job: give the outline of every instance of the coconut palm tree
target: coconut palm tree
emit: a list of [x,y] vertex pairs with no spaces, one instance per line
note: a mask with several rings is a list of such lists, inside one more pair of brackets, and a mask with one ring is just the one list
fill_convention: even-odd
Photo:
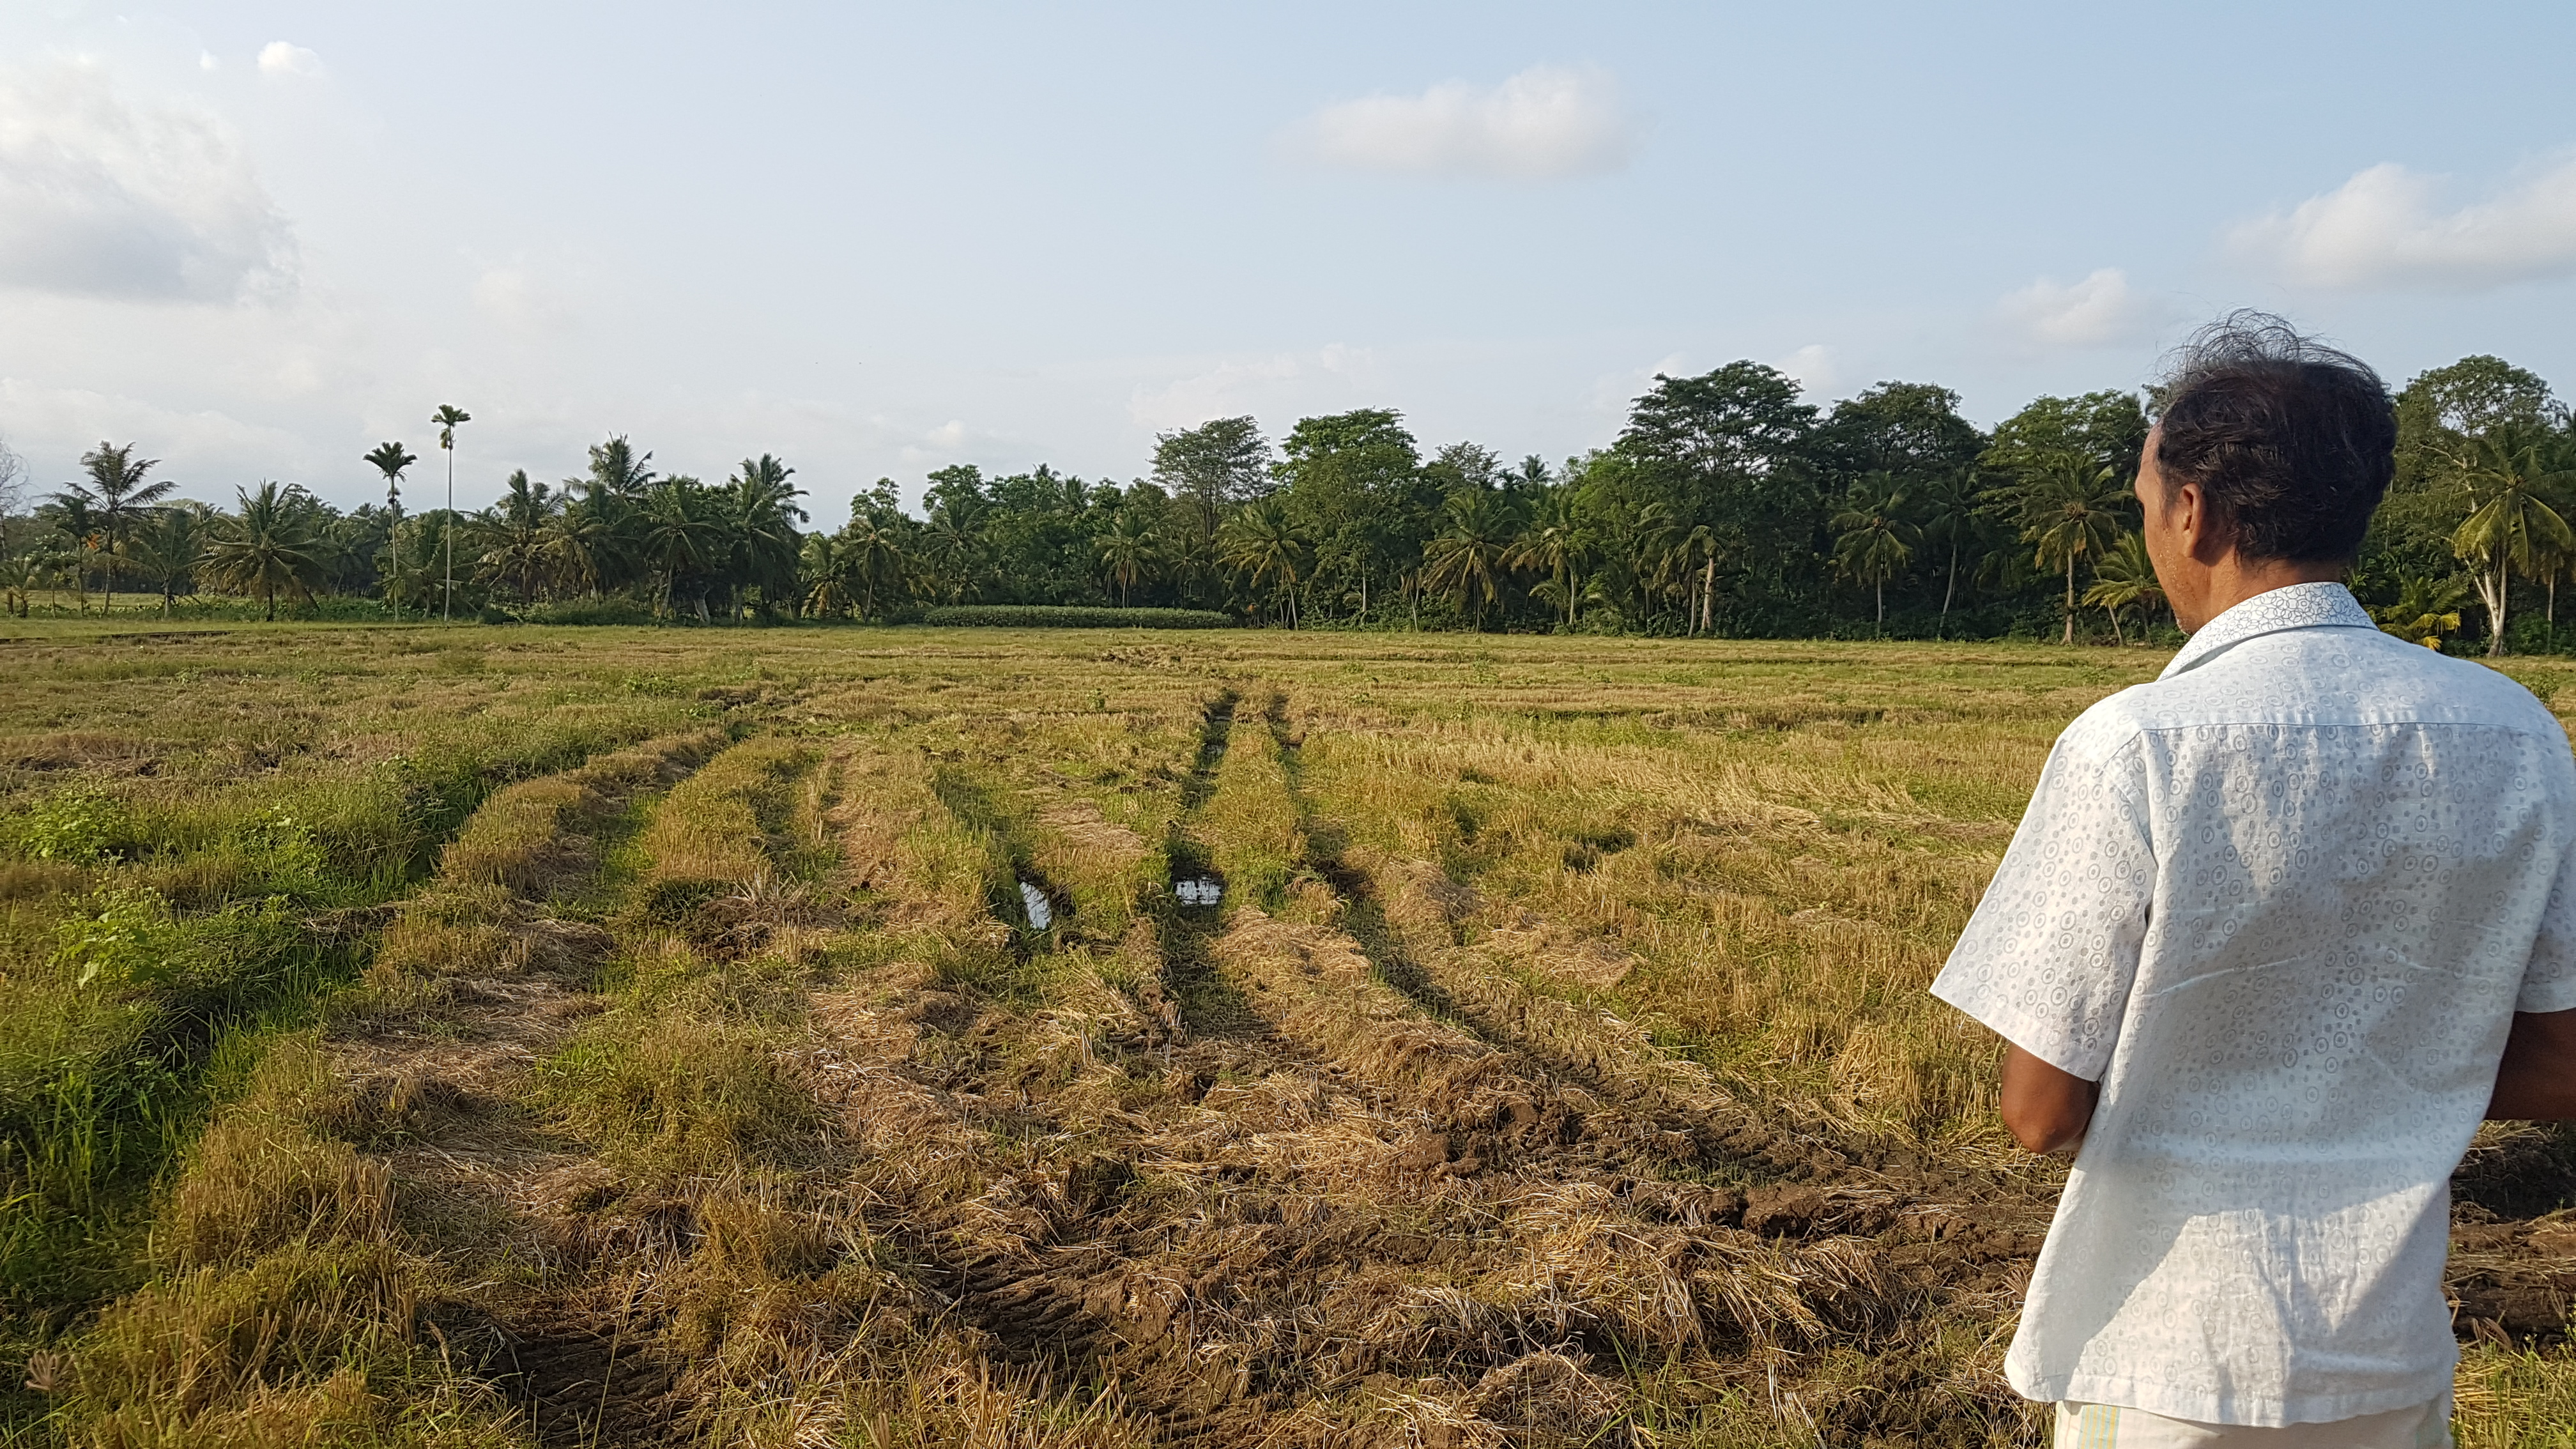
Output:
[[2469,585],[2458,579],[2439,580],[2423,577],[2409,577],[2402,582],[2399,600],[2391,607],[2373,611],[2382,631],[2438,651],[2444,636],[2458,631],[2462,624],[2461,606],[2471,597]]
[[1916,497],[1921,513],[1921,529],[1924,540],[1941,546],[1945,553],[1943,602],[1936,627],[1936,640],[1945,636],[1947,615],[1952,606],[1963,552],[1977,544],[1988,510],[1974,464],[1936,475],[1919,486]]
[[892,596],[902,589],[906,558],[895,522],[868,510],[856,513],[833,546],[834,571],[839,577],[841,595],[856,594],[861,619],[875,616],[880,597]]
[[2117,470],[2070,453],[2051,460],[2026,481],[2015,498],[2022,523],[2021,541],[2034,545],[2037,568],[2065,571],[2063,644],[2073,645],[2077,600],[2076,574],[2081,561],[2100,558],[2122,532],[2125,523],[2116,505],[2131,494],[2118,480]]
[[297,599],[307,598],[325,570],[308,517],[309,509],[300,490],[264,481],[256,493],[238,488],[239,510],[214,530],[204,554],[203,572],[220,587],[263,597],[266,621],[274,622],[276,597],[281,588]]
[[1226,520],[1220,531],[1220,549],[1227,564],[1249,575],[1252,587],[1257,591],[1267,586],[1280,596],[1282,616],[1288,627],[1294,630],[1298,620],[1297,590],[1311,564],[1313,552],[1283,508],[1271,498],[1254,499]]
[[1704,631],[1713,632],[1713,602],[1716,564],[1722,550],[1718,532],[1705,522],[1692,526],[1675,547],[1674,562],[1685,578],[1695,569],[1698,575],[1688,600],[1689,632],[1694,637]]
[[795,471],[770,454],[746,460],[726,485],[723,510],[730,551],[729,587],[734,593],[734,612],[739,613],[739,588],[746,583],[760,588],[760,608],[765,618],[776,599],[785,593],[792,608],[801,538],[795,524],[808,516],[792,501],[803,493],[788,482]]
[[51,496],[52,523],[63,540],[63,546],[49,573],[57,580],[67,574],[72,581],[80,613],[87,614],[88,557],[102,546],[102,533],[93,494],[75,483]]
[[362,460],[377,468],[386,478],[388,510],[398,522],[401,515],[399,484],[407,468],[418,461],[417,456],[410,454],[399,441],[385,441],[362,456]]
[[399,613],[406,607],[417,607],[425,620],[439,589],[440,537],[432,532],[429,517],[414,514],[393,526],[376,560],[384,600]]
[[[708,490],[692,476],[674,475],[663,478],[647,497],[638,513],[636,543],[643,560],[660,574],[659,596],[661,612],[667,614],[675,607],[677,579],[684,574],[705,574],[721,558],[724,529]],[[702,623],[706,620],[703,593],[697,601]]]
[[1447,594],[1471,614],[1474,628],[1481,633],[1483,613],[1490,604],[1498,602],[1519,531],[1519,521],[1508,497],[1498,491],[1472,486],[1453,490],[1444,501],[1445,524],[1426,549],[1424,585]]
[[918,540],[918,551],[932,578],[929,597],[952,603],[963,603],[968,593],[978,587],[985,570],[987,547],[979,511],[949,501],[933,508]]
[[2120,611],[2133,605],[2142,606],[2151,618],[2154,610],[2165,606],[2166,598],[2145,547],[2142,533],[2126,532],[2101,557],[2096,566],[2095,581],[2082,596],[2085,604],[2104,608],[2112,620],[2116,640],[2126,645],[2120,622]]
[[568,501],[543,482],[532,482],[524,470],[515,470],[506,482],[504,496],[471,525],[484,549],[478,569],[488,581],[510,583],[521,602],[536,600],[554,554],[548,527]]
[[160,508],[127,540],[126,553],[140,570],[159,584],[164,619],[174,613],[176,597],[183,585],[193,592],[192,575],[201,562],[209,542],[210,524],[206,511],[195,503]]
[[1107,530],[1093,538],[1093,546],[1118,593],[1121,607],[1128,605],[1134,585],[1153,576],[1164,561],[1160,541],[1151,523],[1138,508],[1120,509]]
[[1177,584],[1185,600],[1203,603],[1213,602],[1213,586],[1223,564],[1215,536],[1201,531],[1191,520],[1169,529],[1160,539],[1160,556],[1164,577]]
[[444,577],[442,589],[442,620],[452,620],[453,560],[453,534],[455,519],[454,481],[455,463],[454,435],[457,427],[471,420],[471,415],[450,404],[441,404],[430,421],[439,428],[439,445],[447,456],[447,476],[446,519],[443,531],[444,553]]
[[143,479],[160,460],[134,458],[136,444],[118,446],[103,441],[80,460],[90,479],[87,490],[73,484],[70,491],[84,493],[94,508],[106,583],[103,612],[112,613],[119,547],[124,538],[155,504],[175,490],[176,484],[167,480],[146,484]]
[[30,612],[32,591],[50,580],[52,570],[49,559],[44,555],[23,551],[0,560],[0,608],[15,617],[26,618]]
[[1884,633],[1884,584],[1907,567],[1920,536],[1919,528],[1903,514],[1908,495],[1888,474],[1872,473],[1855,482],[1842,509],[1828,521],[1836,535],[1835,566],[1845,576],[1874,587],[1878,633]]
[[2564,437],[2544,428],[2507,424],[2473,438],[2450,460],[2470,513],[2452,534],[2452,551],[2471,568],[2471,579],[2489,615],[2489,656],[2503,653],[2511,574],[2533,575],[2576,551],[2576,533],[2550,500],[2576,479]]
[[588,470],[582,486],[591,494],[605,493],[630,500],[640,500],[658,476],[650,466],[653,455],[648,451],[637,454],[626,435],[616,435],[588,449]]
[[1621,519],[1617,533],[1623,544],[1616,552],[1621,566],[1616,572],[1635,618],[1642,621],[1653,612],[1655,598],[1678,592],[1677,574],[1685,555],[1680,544],[1688,536],[1669,501],[1654,498]]
[[1576,575],[1590,560],[1592,540],[1571,488],[1563,488],[1548,494],[1531,526],[1521,536],[1506,562],[1508,567],[1540,573],[1560,591],[1566,606],[1566,628],[1572,630],[1579,601]]
[[[596,596],[625,565],[625,540],[618,511],[624,506],[612,499],[595,496],[573,500],[550,519],[544,532],[549,570],[561,586],[586,596]],[[568,493],[572,485],[568,483],[561,492]]]

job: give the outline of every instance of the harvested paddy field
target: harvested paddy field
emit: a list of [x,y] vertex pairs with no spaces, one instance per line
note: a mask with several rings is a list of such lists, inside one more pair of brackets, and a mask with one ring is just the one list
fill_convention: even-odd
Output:
[[[2052,737],[2083,706],[2162,667],[2149,651],[1365,635],[282,628],[159,634],[31,633],[0,642],[0,1352],[9,1442],[91,1445],[1995,1445],[2040,1443],[2039,1420],[2001,1384],[2002,1347],[2060,1180],[1991,1121],[1995,1042],[1923,994],[2005,845]],[[2566,1325],[2576,1257],[2576,1137],[2490,1128],[2458,1181],[2454,1263],[2464,1444],[2559,1443],[2576,1430]],[[2576,668],[2508,664],[2554,706]]]

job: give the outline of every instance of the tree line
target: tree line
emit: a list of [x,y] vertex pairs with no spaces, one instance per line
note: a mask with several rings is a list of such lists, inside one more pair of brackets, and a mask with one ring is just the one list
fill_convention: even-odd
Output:
[[[0,505],[0,585],[21,614],[35,589],[155,592],[165,609],[206,590],[257,599],[267,616],[329,596],[364,597],[416,616],[902,621],[934,605],[1098,605],[1214,610],[1269,627],[1413,628],[1747,636],[2044,637],[2126,643],[2170,631],[2128,489],[2155,401],[2153,390],[2038,398],[1989,432],[1961,417],[1956,393],[1931,383],[1886,382],[1822,407],[1776,368],[1740,361],[1694,377],[1657,376],[1610,445],[1563,461],[1505,459],[1465,440],[1426,450],[1395,411],[1375,408],[1302,419],[1276,440],[1245,416],[1160,434],[1144,478],[1088,481],[1043,466],[998,477],[966,464],[929,473],[915,513],[886,479],[859,493],[837,529],[811,529],[793,467],[764,452],[716,483],[664,472],[622,435],[590,448],[585,471],[554,485],[514,472],[486,507],[407,512],[400,488],[418,458],[397,441],[368,452],[387,500],[341,512],[293,484],[240,487],[229,510],[181,500],[133,445],[104,444],[83,458],[84,474],[14,522]],[[2417,376],[2399,393],[2400,469],[2353,580],[2390,630],[2436,645],[2471,633],[2487,650],[2559,648],[2555,586],[2576,564],[2576,424],[2539,376],[2479,355]],[[451,464],[458,411],[434,417]]]

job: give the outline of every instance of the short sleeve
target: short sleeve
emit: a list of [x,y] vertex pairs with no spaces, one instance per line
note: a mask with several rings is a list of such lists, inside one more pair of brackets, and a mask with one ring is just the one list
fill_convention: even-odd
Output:
[[2540,1013],[2576,1009],[2576,848],[2565,852],[2552,884],[2514,1008],[2519,1012]]
[[2146,818],[2143,752],[2135,735],[2105,754],[2082,747],[2071,729],[2053,751],[2007,854],[1931,991],[2025,1050],[2080,1078],[2099,1081],[2108,1067],[2138,967],[2155,880],[2154,852]]

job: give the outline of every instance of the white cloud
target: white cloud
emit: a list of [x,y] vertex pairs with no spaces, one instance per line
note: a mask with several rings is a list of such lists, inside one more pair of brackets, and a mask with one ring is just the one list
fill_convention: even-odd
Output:
[[2475,289],[2576,272],[2576,157],[2568,157],[2483,201],[2445,212],[2438,207],[2439,180],[2390,162],[2361,171],[2336,190],[2235,228],[2230,239],[2239,255],[2294,283],[2339,288],[2398,286]]
[[219,58],[210,51],[201,51],[199,62],[201,71],[210,73],[218,70],[221,64]]
[[2074,284],[2061,284],[2044,277],[2007,296],[2001,305],[2004,318],[2028,341],[2055,347],[2098,347],[2149,340],[2163,320],[2166,309],[2132,287],[2121,268],[2101,268]]
[[208,502],[229,503],[236,476],[275,476],[282,461],[304,452],[302,439],[287,430],[245,421],[217,409],[173,410],[134,397],[77,388],[48,387],[24,378],[0,376],[0,403],[24,443],[33,443],[68,456],[100,439],[143,440],[150,456],[199,460],[199,468],[167,470],[187,495]]
[[1676,351],[1647,366],[1603,375],[1595,378],[1587,398],[1587,408],[1591,413],[1605,418],[1625,419],[1635,400],[1656,386],[1654,379],[1659,376],[1685,376],[1689,355]]
[[38,71],[0,72],[0,284],[68,294],[148,299],[227,301],[290,287],[294,251],[291,230],[265,194],[227,127],[203,112],[130,108],[115,96],[104,74],[87,65],[61,65]]
[[575,323],[575,308],[560,289],[539,278],[528,265],[515,263],[485,267],[471,288],[472,302],[481,314],[513,330],[530,333],[563,331]]
[[276,77],[299,76],[318,76],[322,71],[322,61],[317,53],[283,40],[269,42],[259,53],[256,64],[263,75]]
[[1291,132],[1292,148],[1317,163],[1354,169],[1420,175],[1552,179],[1614,171],[1624,166],[1636,150],[1638,126],[1621,104],[1615,79],[1603,69],[1538,66],[1487,89],[1455,81],[1438,84],[1417,95],[1371,97],[1328,105]]
[[1260,357],[1224,360],[1197,373],[1152,388],[1139,384],[1130,395],[1129,415],[1138,425],[1156,431],[1195,426],[1215,418],[1311,405],[1340,394],[1336,384],[1376,377],[1379,359],[1372,350],[1333,343],[1307,353],[1281,353]]
[[1773,364],[1777,370],[1796,380],[1807,393],[1824,393],[1834,388],[1842,378],[1839,363],[1833,348],[1820,344],[1808,344]]

